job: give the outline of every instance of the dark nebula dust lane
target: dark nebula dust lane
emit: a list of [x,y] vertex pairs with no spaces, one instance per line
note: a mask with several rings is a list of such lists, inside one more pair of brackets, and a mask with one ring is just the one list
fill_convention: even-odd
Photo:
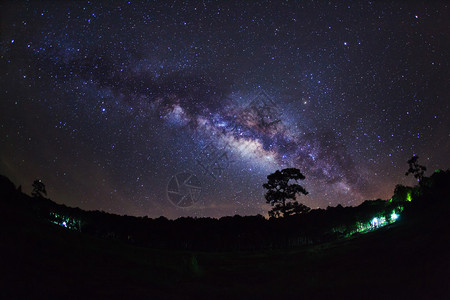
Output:
[[9,177],[26,192],[30,192],[33,179],[40,178],[46,185],[49,197],[66,205],[121,214],[157,217],[246,215],[265,214],[268,209],[262,187],[267,175],[280,168],[297,167],[307,177],[303,183],[309,194],[298,200],[313,208],[341,205],[357,205],[367,199],[390,198],[396,183],[412,185],[414,179],[405,177],[406,161],[415,154],[429,171],[450,166],[450,100],[450,8],[445,2],[378,2],[344,3],[340,1],[274,2],[165,2],[55,2],[51,3],[6,1],[0,4],[0,173]]

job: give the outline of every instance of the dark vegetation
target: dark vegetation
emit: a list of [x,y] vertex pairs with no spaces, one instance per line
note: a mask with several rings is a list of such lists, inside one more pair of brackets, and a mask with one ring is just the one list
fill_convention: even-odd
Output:
[[350,235],[356,232],[360,223],[368,223],[375,217],[383,217],[389,219],[393,210],[398,210],[409,205],[407,198],[411,193],[416,197],[421,194],[418,189],[400,186],[391,201],[378,200],[367,201],[356,207],[344,207],[340,205],[323,209],[317,209],[283,218],[271,218],[267,220],[262,215],[242,217],[238,215],[231,217],[223,217],[219,219],[182,217],[175,220],[169,220],[164,217],[153,219],[145,217],[121,216],[100,211],[87,211],[58,204],[41,196],[30,197],[16,190],[13,184],[4,177],[0,177],[3,188],[4,197],[14,205],[14,209],[23,213],[24,217],[48,221],[94,236],[116,240],[152,248],[209,251],[232,251],[289,248],[331,241]]
[[[163,217],[155,219],[113,215],[98,211],[86,211],[57,204],[44,197],[45,186],[38,184],[33,198],[24,194],[5,177],[0,177],[0,216],[1,274],[0,299],[33,298],[150,298],[155,297],[188,298],[192,297],[221,298],[266,298],[280,296],[295,298],[309,297],[330,298],[389,298],[411,296],[415,298],[444,298],[449,295],[450,263],[450,233],[448,221],[450,210],[450,171],[437,170],[429,177],[421,177],[420,184],[414,187],[397,186],[392,199],[386,200],[366,201],[357,207],[329,207],[267,220],[261,216],[210,218],[184,218],[169,220]],[[402,211],[398,221],[376,231],[361,235],[358,229],[361,224],[369,224],[374,217],[385,218],[389,223],[393,211]]]
[[[297,168],[289,168],[279,171],[279,170],[267,176],[268,182],[262,185],[267,191],[265,195],[266,201],[274,207],[269,212],[269,217],[283,217],[305,213],[311,209],[295,200],[298,194],[302,194],[306,195],[309,193],[300,185],[296,181],[305,179],[305,177]],[[293,180],[296,183],[288,183]]]

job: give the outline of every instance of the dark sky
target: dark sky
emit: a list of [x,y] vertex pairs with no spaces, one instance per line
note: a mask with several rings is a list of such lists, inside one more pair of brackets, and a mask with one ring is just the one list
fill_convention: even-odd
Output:
[[257,2],[163,1],[159,2],[115,1],[47,1],[3,1],[0,5],[1,34],[0,49],[0,173],[9,177],[26,192],[30,192],[33,179],[40,178],[46,184],[49,198],[66,205],[121,214],[156,217],[247,215],[267,212],[262,186],[267,175],[280,168],[298,167],[307,178],[301,183],[310,193],[298,200],[313,208],[341,205],[357,205],[367,199],[390,198],[396,183],[414,184],[413,178],[404,176],[409,158],[415,154],[431,173],[434,169],[450,167],[450,8],[445,2],[373,1],[345,3],[341,1],[264,1]]

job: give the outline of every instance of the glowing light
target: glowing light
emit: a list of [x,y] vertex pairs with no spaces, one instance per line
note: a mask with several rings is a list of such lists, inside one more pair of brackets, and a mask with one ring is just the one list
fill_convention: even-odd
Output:
[[371,222],[372,226],[378,226],[379,221],[377,217],[376,217],[374,218],[373,218]]
[[406,201],[411,202],[412,200],[411,194],[409,191],[407,195]]
[[76,230],[81,231],[81,221],[77,219],[67,216],[60,215],[57,213],[51,212],[50,215],[49,221],[55,224],[72,230]]
[[391,219],[392,221],[396,221],[398,219],[399,215],[396,214],[394,210],[391,215]]
[[[394,209],[391,214],[389,222],[387,221],[385,217],[375,217],[369,222],[358,222],[357,221],[355,230],[354,230],[345,236],[350,236],[356,233],[366,233],[378,229],[396,221],[399,217],[399,215],[395,213]],[[396,208],[399,210],[402,211],[403,207],[400,206]]]

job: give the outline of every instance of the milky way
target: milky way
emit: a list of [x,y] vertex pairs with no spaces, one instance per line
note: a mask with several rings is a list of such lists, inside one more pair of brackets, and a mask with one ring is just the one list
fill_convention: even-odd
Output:
[[450,92],[450,9],[446,3],[382,3],[367,1],[359,4],[321,1],[297,2],[157,2],[108,2],[41,3],[32,1],[25,3],[6,2],[1,5],[0,173],[8,176],[26,192],[31,192],[31,182],[38,177],[46,184],[49,197],[67,205],[122,214],[175,217],[265,214],[269,207],[265,203],[262,186],[267,175],[280,168],[297,167],[307,177],[303,183],[309,194],[298,199],[312,208],[341,205],[357,205],[366,199],[389,198],[396,183],[414,184],[413,178],[404,178],[408,158],[417,154],[430,171],[450,166],[449,98]]

